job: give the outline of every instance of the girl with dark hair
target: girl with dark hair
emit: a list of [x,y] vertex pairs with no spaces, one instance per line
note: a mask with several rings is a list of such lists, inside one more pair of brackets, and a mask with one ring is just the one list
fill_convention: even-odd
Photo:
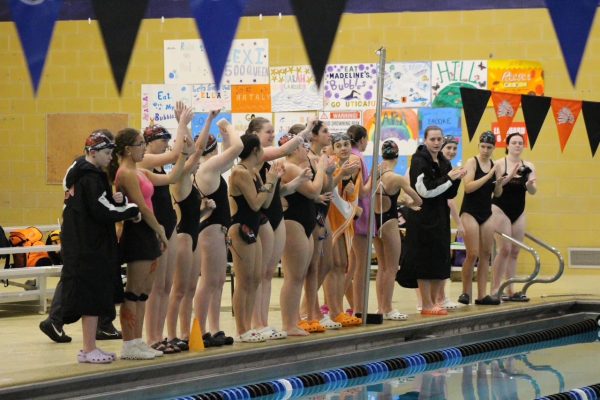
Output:
[[236,289],[233,296],[233,306],[238,334],[238,340],[244,342],[259,342],[267,340],[264,336],[251,328],[252,316],[256,294],[262,273],[262,248],[261,240],[258,234],[261,216],[260,208],[269,206],[273,197],[274,190],[283,172],[281,165],[276,163],[266,174],[266,179],[264,183],[257,170],[263,156],[263,152],[259,137],[254,134],[245,134],[241,137],[244,147],[239,156],[240,162],[232,171],[229,181],[230,193],[229,203],[232,216],[232,224],[229,233],[232,243],[233,264],[235,271]]
[[[115,186],[133,202],[137,204],[142,215],[142,220],[138,223],[125,221],[119,244],[122,256],[122,262],[127,263],[127,282],[124,295],[125,300],[120,309],[120,317],[124,343],[121,357],[125,359],[150,359],[162,355],[162,351],[155,350],[142,341],[142,333],[145,310],[145,303],[151,290],[158,257],[169,244],[164,228],[155,217],[151,200],[155,186],[168,185],[177,181],[183,171],[183,166],[187,153],[181,152],[172,171],[168,175],[157,174],[147,170],[137,168],[137,163],[143,159],[146,141],[136,129],[127,128],[117,133],[115,153],[118,157],[118,170],[115,163],[111,163],[111,174],[114,178]],[[191,120],[193,113],[191,108],[185,108],[180,118],[179,129],[187,129],[186,126]]]
[[[154,192],[152,196],[152,203],[156,219],[164,228],[168,243],[167,249],[159,256],[157,268],[154,273],[154,283],[147,302],[145,318],[146,336],[148,343],[153,344],[160,343],[163,339],[163,333],[169,296],[171,290],[176,263],[177,245],[174,233],[177,220],[176,212],[174,210],[168,185],[154,186]],[[181,152],[189,153],[191,149],[185,149],[183,137],[187,135],[187,145],[192,146],[192,138],[186,131],[178,129],[173,148],[168,148],[171,135],[165,128],[159,125],[150,125],[144,129],[143,136],[146,143],[146,151],[142,160],[138,163],[138,167],[144,169],[152,171],[157,174],[167,175],[163,166],[175,163]],[[177,102],[175,108],[177,116],[181,113],[185,104]]]
[[503,178],[499,176],[497,167],[491,159],[495,146],[495,135],[489,131],[481,133],[479,140],[479,155],[468,160],[465,165],[466,174],[463,180],[465,193],[460,212],[461,221],[464,228],[464,239],[466,251],[466,257],[462,266],[462,279],[463,291],[458,300],[461,304],[470,304],[472,293],[473,268],[475,261],[479,258],[477,275],[478,285],[478,296],[474,304],[483,305],[499,305],[501,301],[486,294],[489,263],[493,243],[494,227],[491,208],[492,202],[492,195],[496,196],[500,195]]
[[[358,205],[362,210],[360,217],[354,221],[354,238],[352,244],[352,257],[350,257],[348,273],[346,275],[346,294],[352,294],[346,297],[353,299],[352,307],[356,313],[364,313],[364,290],[366,269],[369,268],[370,260],[367,265],[368,240],[367,236],[369,232],[368,222],[370,207],[370,186],[362,189],[358,201]],[[369,141],[367,131],[362,125],[353,125],[348,128],[347,133],[351,137],[352,154],[360,159],[360,168],[359,172],[364,183],[370,179],[365,161],[362,153],[366,150]]]
[[220,154],[216,140],[209,140],[205,149],[202,154],[200,165],[195,175],[195,180],[201,196],[204,200],[213,203],[201,217],[200,222],[198,240],[200,255],[200,276],[194,297],[194,310],[195,316],[198,320],[206,342],[223,343],[229,345],[233,344],[233,338],[226,335],[220,328],[220,318],[222,291],[226,279],[227,261],[227,242],[226,235],[231,222],[227,184],[222,174],[231,168],[235,160],[243,149],[243,143],[231,124],[225,118],[217,122],[222,140],[222,148]]
[[[319,199],[325,178],[325,170],[327,166],[327,156],[324,155],[320,157],[312,180],[303,180],[294,193],[285,195],[284,215],[286,234],[286,238],[282,260],[284,279],[280,299],[283,328],[289,336],[302,336],[310,334],[306,330],[298,326],[300,319],[300,304],[302,288],[313,252],[313,241],[311,237],[317,223],[316,218],[316,206],[315,201]],[[306,174],[307,147],[299,146],[286,157],[284,172],[282,183],[287,184]],[[280,145],[293,138],[290,134],[280,138]]]
[[[258,287],[252,321],[252,327],[268,339],[282,339],[286,337],[286,333],[269,326],[268,321],[268,315],[271,292],[271,281],[275,268],[281,259],[286,237],[285,225],[283,221],[283,209],[281,201],[281,196],[292,193],[303,180],[308,178],[306,174],[302,174],[293,181],[282,186],[279,180],[274,189],[273,198],[269,205],[261,209],[261,223],[258,233],[261,240],[263,269],[261,275],[261,280]],[[256,134],[260,140],[264,152],[258,170],[264,183],[272,166],[269,162],[287,155],[294,151],[298,146],[303,145],[302,131],[310,131],[314,123],[314,119],[310,120],[308,124],[300,129],[301,135],[294,137],[278,147],[273,146],[275,135],[272,123],[264,118],[254,118],[249,125],[246,134]]]
[[406,249],[397,278],[401,286],[411,288],[419,287],[422,300],[422,315],[447,315],[447,311],[436,304],[436,299],[440,298],[444,285],[444,280],[450,278],[450,220],[447,200],[455,196],[465,171],[460,168],[453,169],[448,161],[440,152],[443,142],[442,129],[436,126],[428,126],[425,131],[425,143],[418,147],[412,158],[409,174],[411,185],[424,200],[420,211],[407,210],[407,226]]
[[[176,267],[174,272],[172,288],[166,305],[167,311],[166,317],[168,336],[163,342],[155,343],[154,347],[166,353],[181,350],[189,350],[188,340],[191,326],[192,304],[200,271],[200,255],[197,247],[201,206],[201,197],[193,176],[198,169],[201,156],[209,144],[209,131],[210,125],[219,111],[211,111],[206,119],[204,127],[195,142],[195,151],[186,162],[182,176],[172,187],[172,196],[178,210],[177,239]],[[180,325],[180,335],[177,335],[177,324],[178,318]],[[188,129],[187,137],[191,138],[191,134]]]
[[119,192],[113,195],[106,175],[103,170],[111,162],[114,143],[102,131],[91,133],[85,144],[85,159],[74,164],[69,170],[65,178],[66,187],[61,235],[63,267],[61,275],[63,302],[61,306],[62,320],[66,323],[72,323],[82,318],[83,348],[76,357],[80,363],[110,363],[116,359],[116,354],[105,352],[96,347],[96,333],[98,322],[98,316],[114,313],[115,300],[121,301],[123,293],[121,288],[115,284],[119,277],[114,267],[118,264],[118,251],[114,222],[135,218],[139,220],[139,209],[135,204],[123,202],[123,197]]
[[[521,242],[524,237],[526,219],[524,214],[526,193],[533,195],[537,192],[536,175],[533,163],[522,160],[521,156],[523,151],[524,145],[523,137],[517,133],[507,135],[506,142],[506,150],[507,156],[497,161],[499,172],[504,178],[502,185],[502,195],[493,197],[492,208],[495,230],[508,235]],[[497,244],[498,253],[493,263],[492,293],[497,293],[503,280],[514,277],[516,272],[516,264],[520,248],[503,239],[499,238]],[[528,301],[527,297],[513,291],[511,284],[507,288],[507,296],[502,300],[509,301]]]
[[378,306],[378,313],[383,314],[383,319],[397,321],[406,320],[407,316],[392,308],[392,302],[394,286],[394,280],[397,273],[401,250],[401,242],[398,227],[398,220],[397,201],[402,189],[412,200],[411,207],[420,207],[423,201],[412,188],[408,179],[395,173],[399,150],[397,144],[392,140],[387,140],[382,144],[381,153],[383,161],[379,168],[379,177],[377,185],[374,208],[375,223],[377,230],[374,242],[377,255],[378,265],[376,280],[376,290]]

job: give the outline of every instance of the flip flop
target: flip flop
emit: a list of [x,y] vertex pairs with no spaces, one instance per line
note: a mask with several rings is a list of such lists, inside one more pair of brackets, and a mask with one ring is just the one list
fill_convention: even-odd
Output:
[[96,348],[93,350],[87,353],[80,351],[77,356],[78,363],[104,364],[112,363],[113,358],[109,355]]
[[448,315],[448,311],[438,306],[435,306],[431,309],[424,309],[421,311],[421,315],[424,316],[443,316]]

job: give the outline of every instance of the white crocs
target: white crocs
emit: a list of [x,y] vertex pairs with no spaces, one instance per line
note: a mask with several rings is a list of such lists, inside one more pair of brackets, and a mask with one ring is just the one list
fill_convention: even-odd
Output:
[[270,327],[266,327],[259,330],[258,331],[259,334],[263,336],[266,340],[274,340],[283,339],[287,338],[287,333],[283,331],[278,331],[274,328]]
[[251,343],[265,342],[266,340],[265,336],[255,330],[250,330],[237,337],[236,339],[238,342]]
[[97,348],[85,354],[81,349],[77,356],[78,363],[106,364],[110,363],[115,360],[111,356],[101,351],[101,350]]
[[387,313],[383,313],[383,319],[385,320],[402,321],[407,320],[408,316],[396,310],[393,310]]
[[443,302],[439,305],[443,308],[447,310],[453,310],[458,309],[460,305],[457,303],[452,301],[448,298],[445,298]]
[[319,322],[324,328],[331,330],[340,329],[342,328],[342,324],[338,322],[333,321],[327,313]]

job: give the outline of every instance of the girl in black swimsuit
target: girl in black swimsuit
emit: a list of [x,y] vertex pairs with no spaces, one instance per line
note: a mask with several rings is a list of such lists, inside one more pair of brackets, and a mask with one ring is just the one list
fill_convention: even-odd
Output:
[[[162,341],[164,337],[163,332],[166,318],[167,306],[175,272],[177,252],[177,241],[174,233],[177,220],[170,193],[169,185],[156,186],[152,200],[157,220],[164,227],[168,242],[167,248],[158,259],[158,265],[154,273],[155,277],[151,293],[148,299],[144,324],[148,343],[154,344]],[[184,149],[184,141],[178,129],[172,149],[168,149],[171,134],[161,125],[154,125],[146,128],[143,134],[147,146],[143,160],[138,163],[138,167],[150,170],[158,174],[165,174],[163,166],[174,163],[181,152],[191,153],[193,143],[191,135],[186,133],[189,150]],[[177,102],[176,107],[177,114],[180,115],[183,109],[183,103]]]
[[472,293],[472,287],[473,267],[475,262],[479,257],[477,280],[478,278],[478,294],[475,304],[482,305],[498,305],[501,301],[487,294],[487,281],[490,256],[493,242],[494,226],[491,208],[492,194],[500,194],[502,181],[491,158],[495,147],[495,135],[489,131],[480,134],[479,143],[479,155],[468,160],[464,167],[467,172],[463,180],[465,193],[460,212],[460,216],[464,230],[464,239],[466,251],[466,255],[462,268],[462,282],[463,290],[457,301],[463,304],[470,304]]
[[[268,339],[284,339],[286,334],[268,325],[268,315],[271,293],[271,280],[276,267],[282,256],[286,235],[285,226],[283,222],[283,209],[281,201],[281,194],[291,193],[294,189],[289,185],[282,185],[279,181],[275,187],[272,201],[269,206],[261,209],[261,224],[257,234],[261,238],[262,252],[262,267],[261,280],[258,288],[252,320],[252,327]],[[277,147],[273,145],[275,134],[273,126],[270,121],[264,118],[259,117],[251,120],[246,133],[257,135],[263,148],[263,154],[259,169],[259,175],[264,183],[266,180],[268,172],[272,167],[271,161],[284,157],[303,144],[301,135]],[[310,129],[303,126],[301,130]]]
[[254,134],[244,134],[241,138],[244,145],[243,149],[239,156],[240,162],[237,167],[233,169],[229,180],[230,194],[230,207],[232,215],[232,223],[229,233],[232,243],[233,264],[235,271],[235,281],[236,289],[233,296],[233,307],[238,335],[238,340],[244,342],[259,342],[267,340],[264,336],[251,328],[251,323],[254,304],[262,270],[262,253],[261,240],[258,234],[261,216],[261,208],[269,206],[282,169],[279,164],[274,165],[267,174],[266,182],[262,182],[257,170],[263,155],[263,151],[258,137]]
[[[507,135],[506,142],[507,157],[498,161],[499,171],[504,178],[502,185],[502,194],[494,199],[492,205],[492,210],[496,231],[506,234],[520,241],[524,239],[525,227],[525,197],[526,193],[533,195],[537,190],[535,169],[533,163],[521,160],[524,143],[522,136],[517,133]],[[516,270],[516,264],[520,248],[505,240],[498,239],[497,244],[498,252],[493,263],[492,293],[496,294],[502,282],[515,276]],[[507,297],[502,300],[525,301],[528,299],[513,292],[511,284],[507,289]]]
[[220,318],[222,291],[226,279],[227,259],[226,234],[231,221],[230,215],[227,184],[221,174],[230,169],[243,147],[240,137],[226,120],[222,119],[218,123],[222,140],[220,153],[216,138],[210,138],[204,151],[195,179],[201,196],[206,199],[214,201],[214,209],[201,217],[199,229],[198,245],[200,253],[200,268],[201,274],[194,297],[194,312],[207,343],[212,340],[218,343],[233,344],[233,338],[225,335],[220,329]]
[[398,268],[401,250],[401,242],[398,227],[398,220],[397,201],[402,189],[413,200],[411,206],[418,207],[422,204],[422,200],[416,192],[411,187],[408,179],[394,172],[398,161],[399,148],[393,140],[387,140],[382,144],[381,153],[383,161],[379,169],[381,173],[378,180],[374,204],[375,220],[377,231],[374,242],[378,263],[378,267],[376,279],[376,288],[378,307],[378,313],[382,313],[384,319],[397,321],[406,320],[407,316],[392,308],[392,302],[395,278]]
[[[307,331],[298,327],[300,310],[299,309],[302,290],[308,267],[313,251],[313,242],[311,235],[316,223],[315,201],[320,195],[325,177],[325,170],[327,163],[327,156],[322,156],[319,161],[315,175],[313,180],[305,180],[298,186],[296,193],[286,196],[286,204],[287,208],[284,212],[284,217],[286,233],[286,240],[282,260],[282,264],[284,271],[284,280],[280,299],[283,328],[288,335],[301,336],[308,335]],[[282,183],[287,184],[306,173],[307,147],[301,146],[286,157],[285,173],[282,178]]]

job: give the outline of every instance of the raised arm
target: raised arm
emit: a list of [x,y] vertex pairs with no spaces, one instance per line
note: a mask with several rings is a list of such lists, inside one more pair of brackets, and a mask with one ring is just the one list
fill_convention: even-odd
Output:
[[261,161],[264,162],[271,161],[279,158],[284,157],[292,153],[297,148],[304,143],[304,139],[298,135],[293,138],[285,143],[281,146],[277,147],[273,146],[263,148],[264,153]]
[[223,139],[222,146],[223,151],[218,155],[212,157],[202,164],[201,165],[202,170],[214,171],[214,170],[218,171],[219,175],[223,173],[231,168],[235,160],[239,155],[243,149],[243,144],[239,134],[234,130],[232,125],[226,119],[222,119],[217,123]]

